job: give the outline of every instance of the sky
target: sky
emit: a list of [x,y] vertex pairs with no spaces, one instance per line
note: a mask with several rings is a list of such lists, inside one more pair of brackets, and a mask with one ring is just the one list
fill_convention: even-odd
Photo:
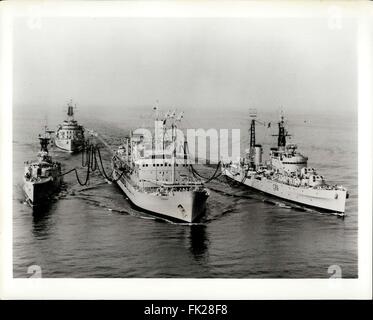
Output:
[[43,18],[40,25],[35,27],[25,18],[17,18],[14,25],[13,55],[14,69],[14,105],[18,110],[44,108],[61,110],[71,97],[79,106],[80,112],[88,112],[105,115],[109,113],[118,114],[127,108],[153,106],[158,99],[161,105],[185,110],[242,110],[252,107],[265,111],[277,110],[281,106],[290,111],[300,113],[355,113],[357,106],[357,88],[356,27],[353,20],[343,20],[341,28],[331,29],[326,19],[253,18],[84,18],[60,17],[56,18]]

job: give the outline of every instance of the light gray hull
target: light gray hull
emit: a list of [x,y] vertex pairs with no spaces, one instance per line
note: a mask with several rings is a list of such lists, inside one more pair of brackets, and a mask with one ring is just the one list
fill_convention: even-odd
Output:
[[271,180],[261,176],[260,180],[251,175],[251,178],[246,178],[241,174],[233,175],[229,170],[223,169],[223,174],[232,179],[252,188],[271,195],[290,201],[304,205],[330,211],[334,212],[345,213],[345,203],[347,195],[347,191],[343,190],[333,190],[297,187]]
[[[205,192],[199,191],[176,191],[165,196],[154,194],[156,193],[147,193],[136,189],[131,183],[129,178],[124,175],[117,182],[118,185],[133,204],[142,209],[148,211],[161,215],[190,223],[194,221],[206,211],[206,203],[207,197]],[[116,179],[120,176],[114,169],[113,177]]]
[[84,144],[84,140],[65,139],[55,139],[55,145],[59,148],[66,151],[71,152],[77,152],[81,150],[82,150]]

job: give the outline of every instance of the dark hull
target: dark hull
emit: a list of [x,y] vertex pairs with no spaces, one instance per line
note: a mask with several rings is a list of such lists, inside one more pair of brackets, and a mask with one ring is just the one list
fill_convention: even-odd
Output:
[[73,153],[74,152],[78,152],[82,150],[84,145],[84,140],[80,140],[64,139],[56,139],[55,142],[56,147],[60,148],[59,149]]
[[50,198],[54,194],[60,189],[62,178],[55,178],[54,180],[50,179],[43,181],[39,182],[35,182],[25,181],[24,185],[24,189],[28,203],[32,206],[42,205],[46,203]]

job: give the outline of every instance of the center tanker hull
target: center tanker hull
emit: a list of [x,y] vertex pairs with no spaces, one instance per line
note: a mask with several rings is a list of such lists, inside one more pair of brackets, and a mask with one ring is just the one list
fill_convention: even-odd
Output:
[[[206,202],[208,195],[205,190],[178,191],[170,192],[166,195],[158,194],[155,192],[145,192],[139,190],[131,184],[131,180],[125,175],[123,175],[117,182],[118,185],[133,204],[142,209],[153,213],[181,221],[190,223],[193,222],[201,216],[206,211]],[[114,171],[113,176],[114,179],[118,179],[120,174],[116,171]]]

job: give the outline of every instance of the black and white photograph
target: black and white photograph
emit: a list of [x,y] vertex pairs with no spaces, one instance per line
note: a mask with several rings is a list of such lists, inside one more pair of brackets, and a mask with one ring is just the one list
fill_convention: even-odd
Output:
[[[241,9],[232,3],[213,7],[184,4],[140,4],[104,1],[99,5],[50,5],[31,1],[29,5],[15,6],[3,25],[11,25],[11,34],[3,37],[2,50],[12,64],[1,72],[4,80],[7,69],[11,71],[10,84],[2,85],[9,108],[3,119],[3,133],[9,128],[8,149],[2,143],[2,157],[11,167],[2,168],[9,178],[2,183],[2,200],[9,199],[0,212],[10,239],[6,252],[11,260],[4,269],[28,292],[33,289],[26,281],[39,281],[44,293],[49,279],[72,281],[84,279],[138,280],[142,283],[153,280],[198,281],[189,285],[208,279],[219,281],[240,280],[240,291],[245,297],[260,298],[253,293],[245,296],[244,280],[318,280],[320,297],[327,297],[328,288],[343,295],[345,280],[371,280],[371,197],[371,182],[362,186],[371,174],[371,110],[365,106],[372,92],[360,87],[369,75],[360,74],[362,59],[366,58],[365,43],[373,33],[367,17],[363,22],[358,8],[331,1],[303,10],[296,5],[284,8],[278,5],[268,9],[248,3]],[[217,284],[200,290],[202,294],[219,289]],[[87,296],[105,294],[92,286]],[[350,294],[358,297],[360,287],[356,284]],[[273,294],[282,295],[278,282]],[[3,48],[6,40],[12,48]]]

